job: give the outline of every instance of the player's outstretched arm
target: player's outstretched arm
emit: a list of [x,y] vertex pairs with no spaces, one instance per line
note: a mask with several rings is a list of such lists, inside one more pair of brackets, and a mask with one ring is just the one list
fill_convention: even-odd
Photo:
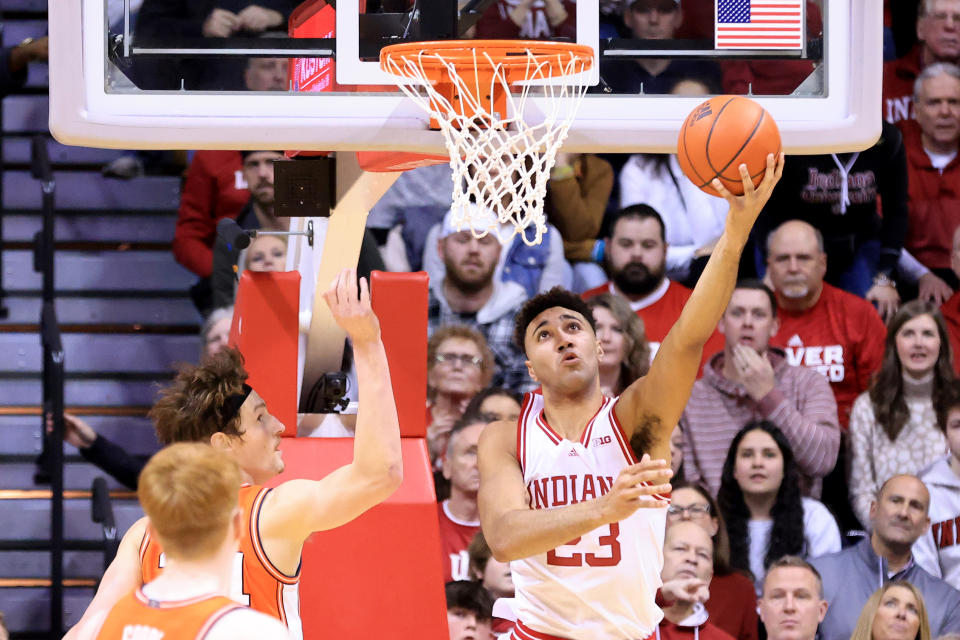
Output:
[[268,513],[260,519],[261,534],[266,538],[303,541],[314,531],[330,529],[348,522],[387,498],[397,489],[402,481],[402,465],[399,423],[384,346],[381,339],[379,322],[370,305],[369,289],[365,279],[359,280],[359,297],[357,275],[355,269],[343,269],[324,296],[338,324],[346,331],[352,342],[358,381],[358,413],[355,433],[353,461],[318,481],[292,480],[282,484],[269,495],[262,509]]
[[768,154],[766,173],[759,186],[754,188],[745,164],[740,166],[744,192],[743,196],[734,196],[716,179],[711,185],[727,200],[729,207],[725,228],[692,294],[678,319],[661,344],[647,375],[629,386],[621,396],[616,408],[617,416],[629,436],[642,424],[653,428],[652,439],[655,448],[666,444],[687,402],[702,358],[703,347],[714,331],[735,287],[740,258],[754,223],[773,191],[782,174],[784,158],[782,152],[778,158]]
[[504,421],[487,426],[482,433],[479,444],[480,489],[478,498],[482,530],[495,558],[502,562],[524,558],[547,552],[603,525],[622,520],[638,509],[646,507],[665,508],[666,504],[654,502],[649,496],[669,492],[670,467],[662,460],[650,460],[647,455],[638,463],[622,470],[609,492],[598,498],[566,506],[548,509],[529,509],[528,494],[516,455],[516,423]]
[[80,640],[85,637],[84,630],[99,625],[97,621],[111,609],[119,600],[141,584],[141,571],[139,551],[140,544],[146,531],[147,518],[143,517],[133,524],[123,537],[118,547],[117,555],[104,574],[97,592],[84,614],[75,626],[64,636],[64,640]]

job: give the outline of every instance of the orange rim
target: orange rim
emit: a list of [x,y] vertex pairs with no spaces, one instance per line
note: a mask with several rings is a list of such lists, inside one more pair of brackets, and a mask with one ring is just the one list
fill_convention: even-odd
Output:
[[[380,56],[381,68],[389,73],[396,73],[395,68],[403,68],[401,62],[405,59],[415,58],[424,71],[442,71],[446,69],[444,63],[451,64],[458,69],[488,64],[488,60],[506,71],[508,82],[516,72],[526,72],[529,66],[529,56],[533,57],[538,66],[538,73],[543,77],[559,77],[564,76],[572,57],[582,64],[577,73],[590,69],[593,65],[594,53],[591,46],[574,43],[528,40],[479,40],[417,41],[391,45],[383,48]],[[388,65],[388,61],[395,65],[394,70]]]

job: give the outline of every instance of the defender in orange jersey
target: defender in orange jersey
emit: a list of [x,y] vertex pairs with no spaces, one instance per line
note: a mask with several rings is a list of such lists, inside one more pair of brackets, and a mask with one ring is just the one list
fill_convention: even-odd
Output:
[[[239,552],[235,555],[230,597],[285,622],[293,639],[301,638],[298,589],[301,549],[311,532],[339,527],[390,496],[403,480],[398,417],[378,321],[370,305],[368,285],[362,278],[358,284],[355,270],[343,270],[324,296],[336,320],[352,340],[359,394],[353,461],[319,481],[291,480],[271,490],[259,486],[284,470],[279,444],[283,425],[270,414],[263,399],[245,383],[247,376],[238,353],[229,349],[196,367],[184,367],[150,412],[161,442],[201,441],[232,455],[241,469],[244,485],[239,491],[243,532]],[[165,547],[148,529],[143,519],[129,529],[84,618],[109,608],[134,588],[155,578],[166,565]]]
[[148,530],[167,550],[167,566],[160,577],[124,596],[108,611],[100,611],[76,628],[77,636],[85,640],[195,640],[260,639],[277,640],[289,638],[285,627],[275,619],[241,605],[227,597],[236,553],[243,531],[241,513],[237,503],[236,488],[241,479],[240,469],[232,456],[201,443],[179,443],[160,451],[147,464],[140,477],[138,495],[149,520]]

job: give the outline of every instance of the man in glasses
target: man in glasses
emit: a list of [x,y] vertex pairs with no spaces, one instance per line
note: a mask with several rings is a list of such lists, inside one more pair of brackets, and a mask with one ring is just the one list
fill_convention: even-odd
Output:
[[829,384],[823,375],[810,368],[792,365],[783,350],[771,347],[769,343],[779,328],[775,295],[759,280],[739,282],[717,327],[725,339],[724,350],[714,355],[704,369],[703,377],[694,384],[690,399],[682,416],[684,473],[689,482],[705,485],[715,496],[719,488],[724,459],[734,437],[744,424],[757,419],[769,420],[778,426],[788,438],[803,474],[806,493],[819,498],[822,479],[836,464],[840,441],[836,400]]

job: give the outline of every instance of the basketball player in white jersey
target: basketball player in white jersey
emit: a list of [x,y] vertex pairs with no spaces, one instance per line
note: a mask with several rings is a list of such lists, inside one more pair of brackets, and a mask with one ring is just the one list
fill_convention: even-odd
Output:
[[519,423],[497,422],[484,429],[479,446],[480,489],[479,502],[482,528],[495,559],[510,562],[516,593],[513,609],[517,621],[509,640],[642,640],[654,632],[663,614],[654,602],[660,579],[670,472],[670,436],[687,401],[699,367],[703,346],[715,328],[734,289],[741,253],[756,219],[782,173],[783,158],[769,155],[763,180],[755,190],[744,165],[740,167],[745,194],[736,198],[716,180],[711,184],[730,203],[726,226],[697,285],[675,325],[664,339],[647,375],[630,385],[617,399],[604,397],[599,387],[598,362],[601,352],[591,313],[579,297],[558,288],[530,299],[517,316],[515,339],[525,351],[531,377],[542,385],[542,390],[527,395]]

